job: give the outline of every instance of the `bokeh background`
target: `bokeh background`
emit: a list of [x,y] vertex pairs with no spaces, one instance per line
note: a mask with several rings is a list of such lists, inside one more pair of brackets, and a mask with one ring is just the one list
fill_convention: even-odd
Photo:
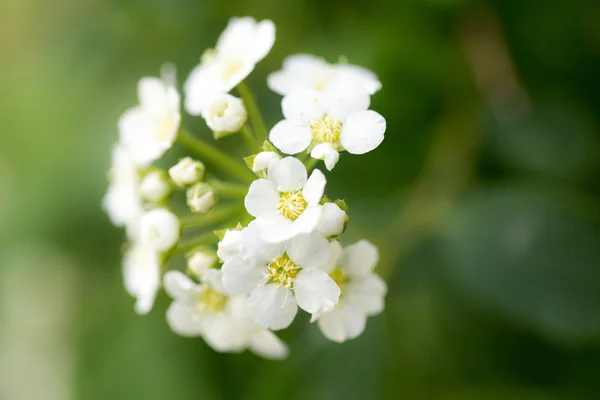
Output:
[[[347,0],[232,1],[150,0],[0,0],[0,400],[325,399],[598,399],[600,392],[600,3],[591,1]],[[388,119],[386,139],[379,149],[361,157],[345,156],[329,176],[329,196],[345,198],[350,206],[351,223],[345,242],[367,236],[381,248],[379,271],[390,283],[385,313],[369,320],[365,334],[343,346],[326,341],[304,315],[283,335],[293,352],[284,362],[265,361],[250,354],[224,355],[213,352],[199,339],[183,339],[171,333],[163,320],[168,300],[163,292],[150,316],[138,317],[122,287],[119,262],[122,233],[112,227],[100,209],[119,113],[135,103],[135,84],[142,75],[157,75],[163,61],[175,62],[182,82],[207,46],[212,47],[231,15],[271,18],[277,25],[277,44],[248,80],[271,126],[280,119],[279,96],[268,91],[264,79],[289,54],[308,51],[334,62],[340,54],[379,73],[384,88],[372,99],[372,107]],[[209,135],[201,119],[186,117],[184,122],[203,135]],[[239,138],[226,138],[221,144],[235,153]]]

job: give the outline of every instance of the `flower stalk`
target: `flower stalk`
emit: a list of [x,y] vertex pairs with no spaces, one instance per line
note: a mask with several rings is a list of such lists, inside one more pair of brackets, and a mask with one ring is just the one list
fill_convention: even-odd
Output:
[[267,140],[268,134],[267,128],[265,122],[253,96],[251,92],[247,86],[245,82],[240,82],[237,87],[237,89],[245,104],[247,108],[251,123],[253,129],[256,134],[259,143],[261,143],[265,140]]

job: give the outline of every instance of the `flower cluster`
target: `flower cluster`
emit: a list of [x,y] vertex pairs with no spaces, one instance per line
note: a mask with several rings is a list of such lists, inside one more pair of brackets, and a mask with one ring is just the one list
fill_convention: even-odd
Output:
[[[165,317],[172,331],[183,336],[201,337],[218,352],[238,352],[248,349],[261,356],[276,359],[287,357],[288,347],[272,332],[291,326],[300,308],[309,313],[327,339],[338,342],[358,337],[365,328],[367,317],[382,312],[387,286],[373,271],[379,259],[377,248],[365,239],[343,248],[339,241],[348,224],[348,207],[343,200],[330,201],[325,195],[327,177],[315,166],[321,159],[329,171],[338,163],[342,151],[357,155],[372,151],[383,141],[386,125],[384,117],[369,108],[370,98],[382,85],[371,71],[345,62],[330,64],[317,57],[302,54],[287,57],[281,70],[268,75],[268,87],[282,96],[283,119],[268,130],[244,80],[268,53],[276,40],[273,22],[233,17],[213,49],[206,50],[184,85],[184,108],[190,115],[202,117],[216,140],[240,132],[253,154],[244,158],[246,164],[181,128],[180,96],[172,75],[161,78],[142,78],[138,85],[139,105],[127,110],[119,120],[119,141],[114,147],[108,187],[103,206],[113,224],[126,230],[127,242],[123,259],[123,274],[126,291],[136,298],[135,310],[142,315],[150,311],[161,285],[172,300]],[[165,165],[165,155],[177,142],[190,151],[174,165]],[[207,168],[205,164],[224,174],[226,180]],[[235,88],[241,99],[228,93]]]

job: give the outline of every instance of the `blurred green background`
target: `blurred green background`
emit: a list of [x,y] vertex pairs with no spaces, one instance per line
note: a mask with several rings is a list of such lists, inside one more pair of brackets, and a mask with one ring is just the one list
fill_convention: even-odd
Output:
[[[600,393],[600,3],[591,1],[347,0],[234,1],[150,0],[0,0],[0,400],[272,399],[599,399]],[[344,242],[367,236],[381,248],[382,258],[378,270],[389,282],[386,312],[369,320],[365,334],[343,345],[327,342],[304,315],[282,336],[291,346],[292,356],[284,362],[265,361],[250,354],[224,355],[213,352],[199,339],[183,339],[170,332],[163,318],[169,300],[161,293],[152,314],[142,318],[133,313],[133,301],[122,289],[119,258],[122,233],[112,227],[100,209],[118,116],[136,102],[135,84],[142,75],[156,76],[164,60],[176,63],[181,82],[225,26],[230,15],[272,19],[277,25],[277,44],[248,80],[271,126],[280,119],[279,97],[267,90],[266,73],[279,68],[285,55],[308,51],[334,62],[340,54],[379,73],[384,88],[372,98],[372,107],[388,119],[387,139],[377,150],[360,157],[346,155],[329,176],[328,196],[346,198],[352,220]],[[208,136],[201,118],[184,117],[186,124]],[[234,151],[239,139],[226,138],[222,145]]]

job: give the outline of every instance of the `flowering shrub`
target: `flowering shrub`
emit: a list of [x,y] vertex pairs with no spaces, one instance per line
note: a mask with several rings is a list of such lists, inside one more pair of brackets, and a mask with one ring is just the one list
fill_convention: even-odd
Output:
[[[283,68],[267,77],[268,86],[282,97],[283,119],[268,132],[253,98],[243,81],[269,52],[275,40],[275,25],[269,20],[257,22],[252,18],[232,18],[214,48],[206,51],[184,85],[184,108],[189,114],[202,117],[217,139],[241,132],[252,154],[241,162],[181,128],[180,96],[171,77],[140,79],[138,86],[139,105],[125,112],[118,123],[120,138],[114,148],[109,188],[103,205],[113,224],[126,229],[128,244],[123,260],[124,288],[136,299],[135,310],[142,315],[150,311],[161,284],[173,301],[167,312],[167,323],[176,334],[201,337],[218,352],[237,352],[249,349],[262,357],[278,359],[288,355],[288,347],[272,332],[290,326],[300,308],[309,313],[327,338],[338,343],[359,336],[365,328],[367,317],[381,312],[387,285],[373,271],[378,261],[378,249],[366,240],[344,247],[339,243],[348,223],[347,206],[343,200],[330,201],[325,195],[326,177],[315,165],[322,159],[327,170],[332,170],[340,159],[340,153],[363,154],[376,148],[383,141],[386,125],[384,117],[369,109],[370,97],[382,87],[375,74],[363,68],[343,63],[333,65],[310,55],[292,55],[284,61]],[[192,152],[165,171],[154,164],[177,142]],[[169,267],[169,262],[181,255],[187,256],[187,274]],[[204,163],[219,168],[237,181],[216,180]],[[188,211],[183,211],[174,194],[184,190]],[[241,99],[228,93],[236,87]]]

